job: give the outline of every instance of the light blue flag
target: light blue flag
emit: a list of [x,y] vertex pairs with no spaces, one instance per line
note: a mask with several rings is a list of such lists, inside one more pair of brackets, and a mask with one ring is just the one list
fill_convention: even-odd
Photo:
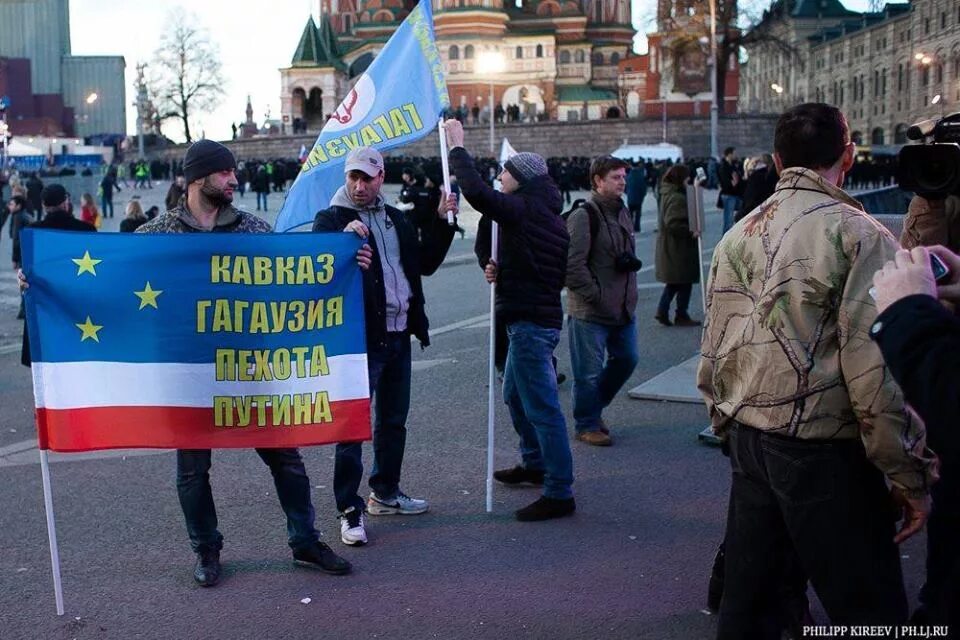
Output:
[[422,0],[404,21],[324,126],[299,175],[290,189],[276,220],[275,231],[286,232],[312,222],[316,213],[328,206],[336,190],[344,184],[343,166],[348,152],[355,147],[371,146],[382,151],[412,142],[426,135],[437,125],[440,115],[450,104],[442,62],[436,47],[430,0]]

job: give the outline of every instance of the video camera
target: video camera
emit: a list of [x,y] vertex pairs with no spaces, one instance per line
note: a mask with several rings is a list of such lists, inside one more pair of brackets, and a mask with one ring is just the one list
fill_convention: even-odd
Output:
[[920,141],[924,144],[903,146],[898,157],[897,182],[901,189],[915,193],[926,198],[940,199],[952,194],[960,195],[960,111],[938,120],[926,120],[913,125],[907,131],[907,138]]

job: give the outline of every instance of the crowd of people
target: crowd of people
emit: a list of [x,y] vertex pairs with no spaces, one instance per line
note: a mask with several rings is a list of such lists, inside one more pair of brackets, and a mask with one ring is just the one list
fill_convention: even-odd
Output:
[[[845,116],[833,106],[815,103],[793,107],[778,119],[772,153],[740,160],[731,146],[718,162],[644,163],[613,158],[546,159],[536,153],[519,152],[502,165],[470,156],[459,120],[444,123],[456,193],[444,193],[435,159],[386,158],[369,146],[352,150],[346,158],[343,185],[314,219],[313,232],[354,232],[364,241],[355,258],[363,275],[369,385],[374,402],[373,463],[366,500],[358,494],[364,470],[359,442],[336,445],[333,485],[343,545],[363,545],[369,540],[368,516],[417,515],[429,511],[429,501],[403,492],[401,478],[411,386],[411,336],[430,346],[422,279],[435,273],[445,259],[456,228],[446,222],[463,198],[482,215],[474,248],[485,279],[496,286],[496,319],[503,328],[498,356],[505,400],[519,441],[519,463],[494,472],[499,483],[540,488],[540,497],[514,514],[521,523],[574,515],[574,459],[559,396],[555,352],[566,323],[573,379],[574,440],[592,446],[611,447],[617,434],[602,416],[637,366],[637,233],[643,197],[652,189],[658,200],[656,276],[665,286],[654,318],[666,326],[700,327],[688,312],[692,286],[700,279],[699,227],[689,214],[687,191],[717,181],[724,228],[710,270],[697,383],[732,469],[728,515],[711,581],[709,606],[718,609],[718,639],[779,638],[812,623],[806,592],[811,584],[833,624],[902,625],[909,617],[898,545],[928,526],[927,579],[913,621],[947,625],[960,613],[960,557],[953,543],[959,535],[955,382],[960,325],[953,312],[960,294],[960,197],[913,199],[899,243],[844,190],[858,161]],[[137,206],[128,206],[126,221],[137,233],[270,232],[270,224],[232,204],[245,176],[267,174],[267,162],[238,163],[226,146],[203,139],[189,148],[167,199],[167,211],[151,218]],[[275,478],[295,563],[335,574],[350,573],[351,565],[318,539],[306,470],[297,449],[257,450]],[[203,587],[218,584],[222,543],[209,484],[210,450],[177,453],[177,488],[195,561],[194,578]],[[85,193],[79,221],[62,186],[41,187],[42,227],[96,231],[97,207]],[[381,187],[393,175],[403,184],[398,207],[385,202]],[[17,193],[7,207],[20,229],[29,197]],[[946,262],[947,274],[939,283],[933,279],[928,250]],[[566,194],[573,186],[590,188],[588,198],[570,204]],[[500,225],[499,245],[492,247],[491,223]],[[23,362],[30,364],[26,331]]]

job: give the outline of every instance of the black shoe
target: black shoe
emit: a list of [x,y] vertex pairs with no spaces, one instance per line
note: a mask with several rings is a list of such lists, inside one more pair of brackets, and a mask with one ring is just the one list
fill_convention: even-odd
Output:
[[335,575],[342,575],[350,573],[352,567],[350,563],[333,552],[329,546],[319,541],[312,546],[294,552],[294,563],[298,565],[316,569]]
[[564,373],[557,373],[556,377],[557,383],[558,386],[563,384],[566,381],[567,377]]
[[204,587],[210,587],[214,586],[218,583],[221,571],[220,556],[219,551],[206,551],[197,554],[197,561],[194,570],[194,578],[197,583]]
[[568,516],[573,514],[575,510],[575,502],[573,498],[565,499],[553,499],[542,495],[537,501],[515,512],[515,516],[518,521],[539,521]]
[[665,326],[672,326],[672,322],[669,319],[669,317],[658,312],[654,317],[659,323]]
[[544,472],[540,470],[527,469],[520,464],[512,468],[499,470],[495,471],[493,475],[496,480],[504,484],[510,485],[529,484],[537,486],[542,486],[544,481]]

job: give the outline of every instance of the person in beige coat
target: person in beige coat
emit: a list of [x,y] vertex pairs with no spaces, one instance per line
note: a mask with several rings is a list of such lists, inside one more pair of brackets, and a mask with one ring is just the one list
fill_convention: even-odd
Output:
[[636,258],[632,218],[622,199],[626,184],[627,162],[610,156],[594,159],[590,166],[591,196],[567,218],[567,228],[570,238],[566,275],[568,326],[574,382],[574,415],[577,440],[596,446],[609,446],[612,442],[607,426],[602,419],[602,411],[610,403],[633,372],[638,360],[635,312],[638,297],[636,274],[642,263]]
[[[846,119],[836,107],[812,102],[791,108],[780,117],[775,132],[775,162],[781,178],[773,195],[725,234],[715,249],[710,273],[698,386],[705,400],[714,431],[724,440],[730,455],[732,478],[725,544],[725,582],[718,623],[718,638],[778,637],[777,591],[787,559],[797,557],[833,624],[899,625],[907,620],[907,605],[897,544],[921,530],[930,510],[929,489],[936,476],[933,457],[925,445],[925,427],[906,411],[903,395],[869,335],[878,313],[870,292],[873,275],[900,249],[896,240],[840,187],[855,155]],[[903,513],[903,524],[898,533],[895,512]]]

